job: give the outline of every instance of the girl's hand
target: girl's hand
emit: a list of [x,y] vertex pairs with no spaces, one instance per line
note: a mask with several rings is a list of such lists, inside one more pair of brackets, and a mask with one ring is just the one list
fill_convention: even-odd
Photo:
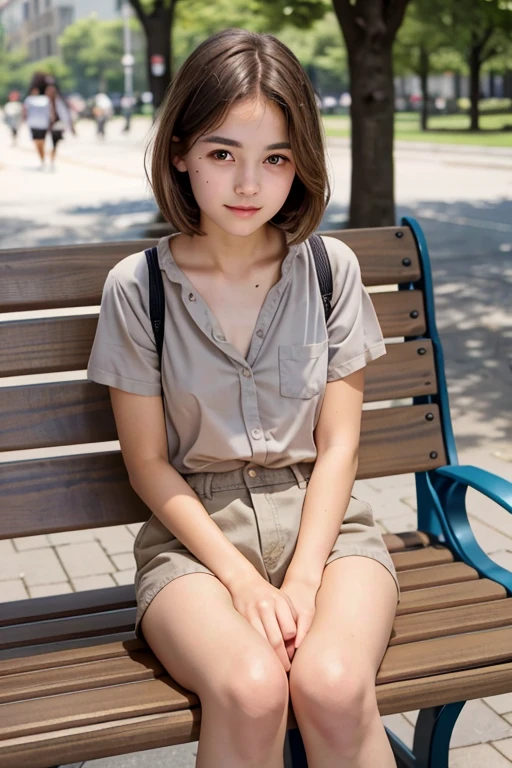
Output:
[[287,641],[287,650],[291,660],[295,652],[300,646],[312,625],[316,607],[316,595],[320,585],[316,585],[298,580],[285,578],[281,587],[280,591],[288,597],[294,607],[297,617],[297,631],[294,641]]
[[285,670],[289,671],[291,667],[289,651],[293,649],[293,639],[296,633],[296,612],[288,596],[263,579],[259,574],[252,575],[240,581],[234,586],[230,586],[230,591],[235,609],[264,637],[268,640],[275,651]]

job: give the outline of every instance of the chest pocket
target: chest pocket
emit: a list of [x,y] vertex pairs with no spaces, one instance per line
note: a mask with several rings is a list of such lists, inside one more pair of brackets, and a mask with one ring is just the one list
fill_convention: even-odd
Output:
[[328,349],[328,340],[317,343],[306,345],[279,346],[279,364],[280,392],[282,396],[294,398],[309,399],[324,391],[327,379]]

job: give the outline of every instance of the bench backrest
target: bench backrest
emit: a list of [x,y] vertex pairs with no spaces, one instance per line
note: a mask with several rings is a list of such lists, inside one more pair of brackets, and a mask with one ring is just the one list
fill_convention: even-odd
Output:
[[[85,371],[95,331],[103,284],[110,268],[125,256],[155,244],[155,240],[147,240],[0,252],[0,452],[0,538],[136,522],[147,519],[149,512],[130,487],[117,442],[117,436],[107,388],[85,380]],[[442,366],[437,365],[432,335],[433,300],[424,301],[425,269],[417,245],[417,238],[409,226],[325,232],[346,242],[358,256],[365,285],[369,288],[387,344],[387,354],[367,368],[358,478],[363,478],[429,470],[447,463],[449,416],[440,414],[446,390]]]

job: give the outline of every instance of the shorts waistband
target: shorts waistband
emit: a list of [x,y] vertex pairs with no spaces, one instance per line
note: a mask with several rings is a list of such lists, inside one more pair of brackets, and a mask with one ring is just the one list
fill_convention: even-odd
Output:
[[190,473],[183,476],[192,489],[199,495],[211,499],[214,492],[226,490],[249,489],[295,482],[301,488],[305,488],[313,470],[314,464],[304,462],[281,468],[270,468],[248,463],[243,467],[225,472]]

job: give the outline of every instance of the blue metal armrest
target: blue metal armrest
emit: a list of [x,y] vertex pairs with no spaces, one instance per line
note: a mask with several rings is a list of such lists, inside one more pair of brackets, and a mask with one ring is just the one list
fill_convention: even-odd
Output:
[[475,538],[468,519],[465,501],[467,488],[471,487],[485,495],[500,505],[508,512],[512,514],[512,483],[500,477],[479,468],[471,466],[448,465],[430,472],[430,489],[437,508],[437,516],[446,541],[462,560],[478,570],[480,574],[501,584],[512,594],[512,572],[498,565],[483,551]]

